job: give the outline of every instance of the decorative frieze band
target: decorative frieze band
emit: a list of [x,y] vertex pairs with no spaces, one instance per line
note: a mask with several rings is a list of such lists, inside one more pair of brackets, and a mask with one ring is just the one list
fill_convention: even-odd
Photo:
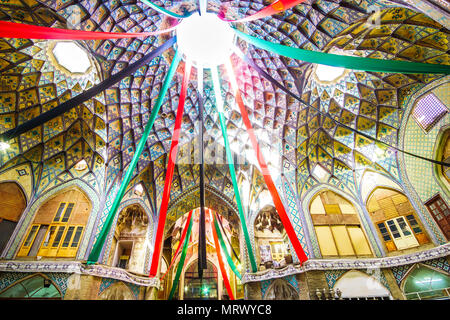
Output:
[[[254,273],[247,273],[242,278],[242,283],[255,282],[284,277],[313,270],[338,270],[387,268],[394,267],[416,263],[448,256],[450,252],[450,243],[427,250],[410,254],[392,257],[364,259],[336,259],[332,260],[320,259],[312,259],[307,261],[302,265],[289,265],[280,269],[272,269]],[[152,287],[159,287],[160,283],[159,279],[133,274],[123,269],[101,265],[86,265],[80,262],[74,261],[49,262],[35,261],[10,261],[0,261],[0,272],[26,272],[35,273],[40,272],[44,273],[51,272],[73,273],[82,274],[114,279],[141,286]]]
[[332,260],[320,259],[312,259],[307,261],[302,265],[289,265],[280,269],[271,269],[255,273],[247,273],[242,278],[242,283],[255,282],[284,277],[291,275],[313,270],[335,270],[346,269],[344,270],[357,269],[388,268],[393,267],[421,262],[429,260],[448,256],[450,252],[450,243],[427,250],[410,254],[392,257],[375,258],[367,259],[336,259]]
[[0,272],[26,272],[35,273],[40,272],[45,273],[52,272],[73,273],[96,276],[105,278],[109,278],[126,282],[141,286],[152,287],[159,287],[160,281],[156,278],[151,278],[144,276],[135,275],[123,269],[101,265],[86,265],[80,262],[74,261],[48,262],[36,261],[0,261]]

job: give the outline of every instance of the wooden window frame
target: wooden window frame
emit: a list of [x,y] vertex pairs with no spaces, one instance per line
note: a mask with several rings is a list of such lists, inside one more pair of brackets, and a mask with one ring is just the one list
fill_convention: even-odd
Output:
[[[60,202],[51,224],[32,224],[27,234],[19,251],[18,256],[22,257],[27,256],[31,248],[42,225],[48,226],[48,228],[39,247],[37,256],[61,258],[66,258],[75,257],[81,242],[82,237],[84,232],[85,226],[80,224],[69,224],[70,217],[74,211],[76,204],[72,202]],[[37,228],[28,246],[25,245],[31,233],[36,226]],[[65,246],[67,235],[72,228],[72,233],[69,238],[66,246]],[[80,231],[75,247],[73,245],[74,241],[78,231],[79,229]],[[55,246],[55,242],[60,235],[60,237]]]
[[[440,194],[438,193],[425,203],[425,205],[430,213],[433,219],[439,227],[442,232],[447,239],[448,240],[450,240],[450,231],[448,231],[444,230],[444,227],[440,224],[442,224],[441,220],[445,220],[447,224],[450,224],[450,214],[445,214],[446,210],[450,211],[450,207],[447,205],[446,201],[442,198]],[[445,207],[444,209],[436,202],[441,201]],[[437,219],[437,216],[436,211],[438,211],[438,214],[442,216],[442,219]],[[432,209],[430,206],[435,205],[437,210]]]
[[[344,257],[342,258],[351,257],[367,257],[367,255],[358,255],[356,250],[355,245],[350,234],[348,230],[349,227],[358,227],[361,231],[371,253],[370,255],[373,256],[373,250],[364,231],[364,229],[358,224],[325,224],[323,225],[316,225],[313,227],[328,227],[330,230],[331,235],[333,239],[334,246],[336,250],[337,254],[337,257]],[[353,253],[352,255],[341,255],[339,252],[339,246],[337,245],[337,241],[334,233],[332,229],[332,227],[336,227],[339,226],[344,226],[348,239],[350,242]],[[334,257],[332,256],[324,255],[326,256],[324,257]],[[320,253],[324,256],[322,252]],[[320,244],[319,246],[319,250],[320,248]]]

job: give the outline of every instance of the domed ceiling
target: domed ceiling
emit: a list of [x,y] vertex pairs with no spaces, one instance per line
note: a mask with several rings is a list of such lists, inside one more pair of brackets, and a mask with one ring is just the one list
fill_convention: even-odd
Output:
[[[266,80],[256,71],[234,56],[238,71],[237,80],[254,128],[266,159],[276,172],[286,174],[297,187],[298,197],[319,182],[329,183],[351,192],[355,190],[355,169],[368,166],[397,178],[398,174],[395,152],[350,130],[346,126],[396,147],[404,103],[413,92],[443,75],[396,74],[347,70],[334,81],[321,81],[316,72],[316,65],[276,55],[239,40],[239,48],[261,68],[302,98],[300,103]],[[114,179],[127,169],[159,93],[175,51],[171,49],[130,76],[74,109],[12,140],[10,149],[0,155],[2,170],[26,162],[32,163],[35,189],[41,192],[63,181],[81,176],[100,190],[108,190]],[[449,65],[449,30],[413,7],[414,1],[332,0],[309,0],[288,10],[260,20],[239,24],[239,28],[248,34],[268,41],[309,50],[381,59],[393,59]],[[55,41],[0,38],[0,132],[4,132],[77,95],[123,69],[163,43],[171,34],[144,38],[78,41],[77,45],[87,52],[91,66],[85,73],[70,72],[54,54]],[[0,6],[0,20],[19,22],[36,25],[106,32],[140,32],[166,28],[174,24],[175,19],[158,12],[143,2],[134,0],[88,1],[64,1],[4,0]],[[180,91],[184,64],[182,63],[167,95],[137,166],[132,184],[143,181],[155,209],[159,207]],[[199,184],[198,165],[189,160],[195,150],[198,131],[198,89],[194,70],[187,92],[178,160],[172,187],[171,200]],[[206,72],[204,76],[204,123],[207,135],[205,157],[216,157],[205,164],[206,182],[230,198],[234,197],[228,166],[220,162],[213,153],[224,148],[210,75]],[[221,73],[228,133],[232,150],[239,155],[253,152],[226,73]],[[256,12],[272,2],[271,1],[208,1],[208,12],[226,11],[227,18],[243,17]],[[198,10],[198,1],[154,1],[165,9],[181,14],[186,11]],[[252,156],[247,156],[236,168],[247,175],[250,181],[264,184]],[[81,172],[73,167],[83,158],[89,167]]]

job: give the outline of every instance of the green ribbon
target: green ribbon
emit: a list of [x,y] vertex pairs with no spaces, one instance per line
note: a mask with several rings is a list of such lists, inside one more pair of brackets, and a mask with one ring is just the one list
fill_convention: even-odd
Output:
[[163,8],[147,0],[140,0],[155,10],[161,13],[165,14],[174,18],[180,18],[180,19],[189,17],[193,13],[189,12],[184,15],[180,15]]
[[90,265],[97,262],[108,234],[113,222],[121,201],[125,193],[129,183],[132,177],[140,156],[146,144],[147,139],[152,128],[170,84],[176,71],[178,65],[181,59],[181,54],[177,51],[174,57],[160,92],[155,106],[152,110],[151,114],[141,138],[122,182],[119,190],[115,198],[104,224],[88,258],[87,264]]
[[395,60],[385,60],[370,58],[340,55],[322,52],[311,51],[298,48],[294,48],[279,44],[277,44],[248,35],[236,29],[234,29],[238,36],[257,47],[283,56],[312,63],[327,65],[335,67],[340,67],[357,70],[376,72],[398,73],[415,74],[429,73],[434,74],[450,74],[450,65],[446,65],[423,63]]
[[191,218],[187,232],[181,255],[180,260],[178,264],[176,275],[172,285],[168,300],[172,300],[173,296],[178,285],[179,279],[183,268],[189,244],[189,241],[192,229],[193,221],[193,219]]
[[223,111],[223,105],[222,98],[220,90],[220,85],[218,76],[218,72],[216,68],[211,68],[211,70],[216,99],[216,103],[219,116],[221,129],[224,141],[227,159],[229,165],[229,169],[238,208],[241,225],[244,235],[246,243],[248,253],[251,265],[252,272],[257,272],[257,267],[247,228],[246,221],[242,205],[238,186],[236,176],[233,158],[230,148],[227,133]]
[[239,279],[242,279],[241,275],[237,269],[228,251],[225,243],[220,230],[219,226],[217,222],[216,216],[214,214],[214,226],[221,246],[226,257],[228,263],[230,267],[235,274]]

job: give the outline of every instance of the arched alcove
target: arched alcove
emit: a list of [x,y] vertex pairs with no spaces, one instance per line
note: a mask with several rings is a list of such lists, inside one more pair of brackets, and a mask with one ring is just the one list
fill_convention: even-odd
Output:
[[106,289],[99,295],[98,299],[101,300],[134,300],[136,299],[133,293],[129,287],[123,283],[121,282],[118,282],[114,283]]
[[256,261],[261,269],[284,266],[288,263],[292,263],[292,256],[290,255],[289,242],[286,232],[275,208],[271,205],[267,205],[263,208],[262,208],[256,217],[254,223],[254,230],[256,250]]
[[139,204],[131,204],[123,209],[119,214],[112,242],[109,259],[108,260],[111,265],[138,273],[144,273],[145,260],[148,242],[148,233],[150,232],[149,219],[144,209]]
[[17,282],[0,292],[0,299],[62,299],[62,295],[57,285],[51,280],[47,277],[41,274],[37,274],[26,277]]
[[355,256],[362,257],[373,256],[373,253],[361,224],[358,212],[353,204],[345,198],[330,190],[324,190],[321,191],[311,199],[309,210],[319,245],[321,253],[323,257],[338,257]]
[[[240,280],[233,271],[229,264],[230,258],[236,269],[242,272],[241,260],[240,256],[238,227],[210,208],[205,208],[205,247],[208,264],[207,269],[203,269],[203,277],[198,274],[198,266],[200,230],[200,207],[188,212],[177,219],[170,230],[164,243],[162,263],[163,259],[167,259],[167,263],[170,267],[168,271],[164,276],[164,282],[161,287],[162,292],[158,296],[162,299],[167,299],[171,291],[175,289],[173,299],[229,299],[229,293],[225,289],[223,275],[219,265],[217,251],[218,245],[222,253],[221,258],[233,294],[236,300],[244,296],[243,286]],[[213,296],[211,292],[200,297],[200,290],[198,286],[191,290],[187,285],[191,282],[193,287],[201,281],[207,286],[213,281],[216,292]],[[188,216],[191,214],[191,233],[189,238],[185,237],[183,241],[181,237],[187,230],[186,226]],[[212,277],[210,264],[213,264],[215,276]],[[213,230],[215,231],[217,238],[217,247]],[[179,271],[178,282],[174,281]],[[183,250],[187,240],[189,245]],[[164,273],[161,268],[161,277]],[[184,262],[180,264],[182,257]],[[192,291],[187,294],[186,290]]]
[[382,239],[388,252],[392,252],[421,246],[430,242],[422,223],[417,217],[416,213],[408,198],[403,194],[398,191],[391,189],[382,187],[378,187],[372,192],[367,201],[367,209],[371,219],[377,228],[380,239]]
[[299,295],[297,290],[287,281],[283,279],[275,279],[268,287],[265,294],[263,298],[265,300],[299,300]]
[[[335,291],[339,290],[341,293],[341,298],[346,299],[389,299],[391,296],[390,291],[378,280],[376,272],[372,277],[360,271],[356,270],[350,270],[340,277],[336,282],[333,287]],[[382,270],[377,269],[378,273]]]
[[[438,147],[436,157],[438,161],[449,163],[450,161],[450,128],[446,127],[447,128],[440,136],[438,143]],[[438,176],[444,183],[448,190],[450,189],[450,167],[443,166],[439,165],[435,165],[438,173]]]
[[431,268],[422,264],[416,264],[408,273],[408,274],[403,281],[401,286],[407,300],[450,299],[450,277],[442,272]]
[[216,266],[209,260],[207,260],[207,269],[203,269],[203,279],[198,278],[198,261],[194,260],[185,270],[183,279],[182,290],[184,291],[183,296],[183,300],[192,300],[205,299],[214,300],[218,299],[220,293],[218,286],[218,271]]
[[[450,188],[450,166],[443,166],[435,164],[434,167],[434,173],[442,189],[440,193],[435,194],[432,198],[428,200],[425,204],[432,217],[435,221],[448,241],[450,238],[450,210],[446,201]],[[448,125],[443,127],[438,135],[435,148],[435,156],[436,160],[448,163],[450,163],[450,129]]]
[[17,183],[13,182],[2,182],[0,185],[0,208],[1,206],[0,215],[0,255],[13,233],[16,226],[22,214],[26,207],[27,203],[25,195],[21,187]]
[[37,211],[19,250],[17,257],[25,257],[74,258],[80,245],[86,224],[92,209],[92,204],[88,197],[82,192],[78,188],[74,187],[62,191],[58,193],[41,205]]

